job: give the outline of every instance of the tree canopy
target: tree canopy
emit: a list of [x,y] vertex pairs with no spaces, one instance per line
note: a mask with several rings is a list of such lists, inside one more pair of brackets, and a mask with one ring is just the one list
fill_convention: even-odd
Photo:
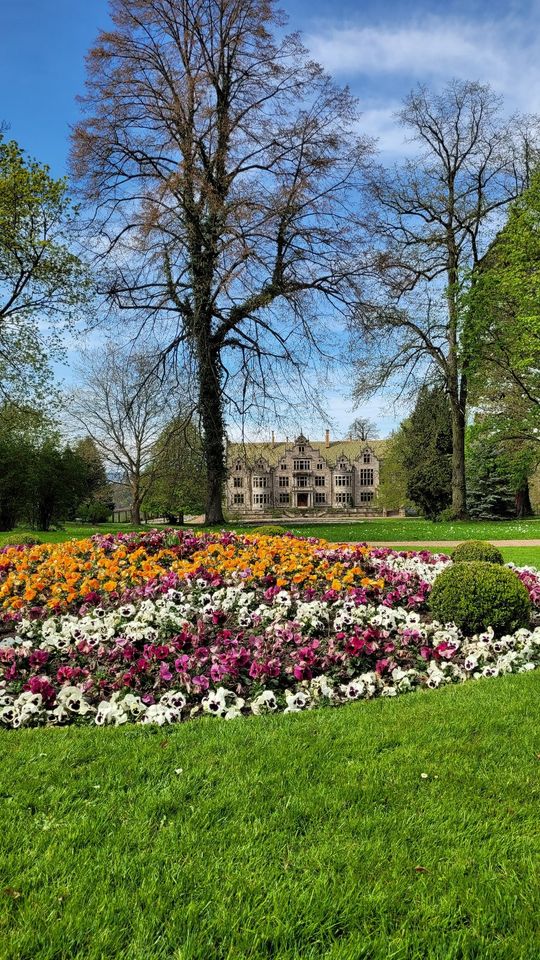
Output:
[[24,401],[47,397],[51,387],[49,359],[62,350],[62,333],[88,298],[90,286],[89,274],[70,246],[73,213],[65,179],[52,179],[48,167],[29,158],[15,141],[5,141],[0,132],[0,391],[5,397]]

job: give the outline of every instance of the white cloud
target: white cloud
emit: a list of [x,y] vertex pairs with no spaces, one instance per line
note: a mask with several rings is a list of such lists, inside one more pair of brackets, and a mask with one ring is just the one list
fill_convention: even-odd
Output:
[[332,73],[363,76],[372,81],[383,77],[386,84],[394,78],[406,77],[408,83],[421,80],[442,82],[453,77],[489,82],[495,90],[503,94],[510,109],[537,111],[540,105],[540,34],[536,14],[529,19],[510,16],[495,21],[485,17],[484,21],[448,19],[433,17],[419,24],[390,23],[377,26],[351,26],[347,28],[325,28],[306,36],[306,43],[315,57]]
[[477,26],[465,24],[449,24],[439,20],[432,20],[429,24],[420,27],[412,26],[356,27],[332,30],[324,35],[312,35],[307,37],[307,44],[316,57],[330,70],[338,73],[349,72],[369,74],[407,73],[422,76],[430,74],[443,75],[461,74],[474,64],[477,72],[494,71],[497,66],[497,53],[491,44],[485,45],[481,40]]

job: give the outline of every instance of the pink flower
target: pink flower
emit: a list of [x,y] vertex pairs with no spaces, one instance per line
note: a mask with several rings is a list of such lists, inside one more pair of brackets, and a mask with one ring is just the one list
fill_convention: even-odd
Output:
[[161,662],[159,671],[160,679],[164,681],[168,681],[172,680],[172,674],[167,663]]

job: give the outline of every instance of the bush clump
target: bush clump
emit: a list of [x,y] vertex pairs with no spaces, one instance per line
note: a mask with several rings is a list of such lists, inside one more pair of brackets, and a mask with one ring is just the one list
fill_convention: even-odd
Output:
[[497,635],[513,632],[520,628],[531,626],[531,603],[527,589],[513,570],[483,561],[471,561],[449,566],[436,578],[430,595],[429,604],[434,617],[442,623],[453,622],[467,635],[482,632],[491,626]]
[[284,534],[288,531],[284,527],[277,525],[265,524],[254,527],[249,530],[249,534],[254,535],[279,536]]
[[39,538],[29,534],[11,534],[11,535],[2,539],[2,546],[26,546],[30,547],[42,544],[44,542]]
[[500,565],[504,565],[504,559],[502,554],[499,549],[489,542],[478,540],[469,540],[458,545],[451,554],[451,558],[454,563],[474,561],[481,561]]

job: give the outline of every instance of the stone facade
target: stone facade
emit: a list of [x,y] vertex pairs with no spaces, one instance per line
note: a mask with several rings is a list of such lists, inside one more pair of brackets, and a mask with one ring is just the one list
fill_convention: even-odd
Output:
[[226,487],[226,506],[229,513],[236,515],[270,512],[288,514],[301,511],[374,513],[377,488],[384,441],[362,441],[356,440],[331,442],[328,433],[324,442],[310,441],[301,434],[293,443],[271,443],[229,444],[228,449],[228,477]]

